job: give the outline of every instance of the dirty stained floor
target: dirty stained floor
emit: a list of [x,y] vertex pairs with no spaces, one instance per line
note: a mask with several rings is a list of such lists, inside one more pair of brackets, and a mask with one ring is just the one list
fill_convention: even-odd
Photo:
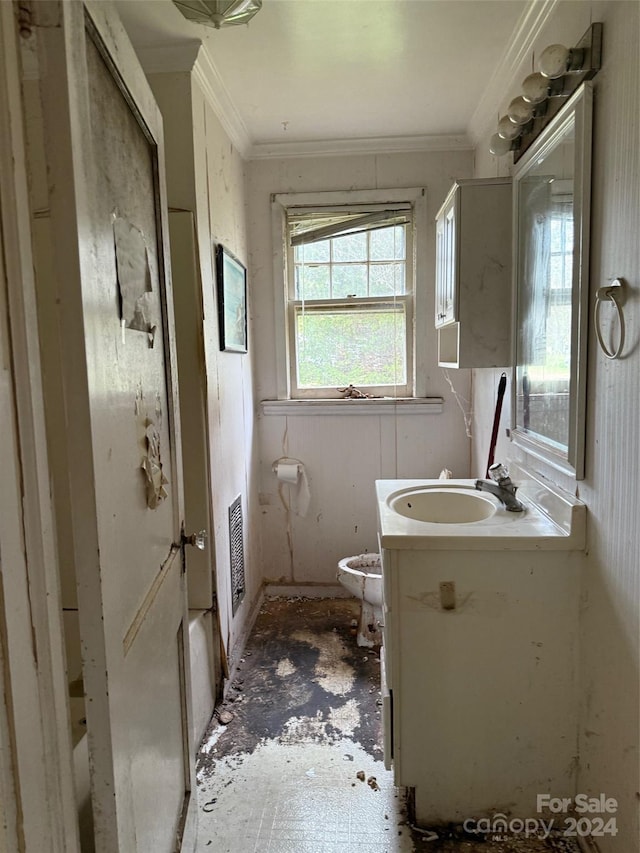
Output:
[[225,702],[217,709],[203,741],[198,759],[198,853],[421,853],[542,853],[546,851],[579,852],[570,840],[555,836],[542,840],[513,836],[494,840],[465,834],[459,826],[423,828],[412,827],[408,820],[404,789],[394,788],[392,772],[385,771],[382,757],[379,651],[358,648],[353,627],[359,609],[352,599],[274,599],[264,602]]

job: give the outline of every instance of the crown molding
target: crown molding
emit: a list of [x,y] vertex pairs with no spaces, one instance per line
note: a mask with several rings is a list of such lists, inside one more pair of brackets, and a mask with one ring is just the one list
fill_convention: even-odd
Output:
[[436,151],[471,150],[475,147],[473,142],[466,134],[437,136],[433,135],[334,139],[282,142],[253,143],[247,155],[248,160],[306,157],[419,152]]
[[190,72],[193,68],[202,45],[201,40],[189,40],[189,41],[165,43],[148,46],[136,46],[135,51],[146,74],[181,72]]
[[194,68],[194,75],[232,144],[245,160],[248,156],[251,146],[251,139],[246,126],[239,112],[235,106],[206,48],[203,46],[198,55]]
[[495,124],[497,115],[503,107],[505,93],[511,85],[523,62],[527,57],[545,25],[561,0],[530,0],[529,4],[518,21],[508,48],[497,67],[479,102],[469,123],[468,133],[476,146],[486,135],[487,130]]
[[247,158],[252,145],[248,131],[225,86],[208,52],[200,40],[177,44],[155,45],[151,47],[138,48],[137,53],[146,74],[185,72],[191,72],[202,90],[207,101],[215,113],[231,142],[243,158]]
[[428,151],[473,150],[474,142],[466,135],[383,137],[252,143],[247,129],[239,113],[234,105],[206,48],[198,39],[178,44],[174,43],[137,48],[137,54],[146,74],[169,73],[192,73],[221,123],[231,142],[245,160],[348,155],[421,152]]
[[246,126],[232,100],[208,51],[201,41],[196,40],[137,48],[138,57],[146,73],[192,72],[233,145],[245,160],[303,157],[471,150],[479,144],[501,108],[505,93],[560,0],[531,0],[515,27],[512,40],[483,94],[470,121],[467,133],[454,135],[427,135],[296,141],[252,142]]

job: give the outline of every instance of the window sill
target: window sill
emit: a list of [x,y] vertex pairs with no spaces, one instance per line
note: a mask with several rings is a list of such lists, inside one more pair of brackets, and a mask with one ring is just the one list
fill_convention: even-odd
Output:
[[443,409],[443,397],[407,398],[384,398],[354,399],[355,398],[339,399],[277,400],[264,400],[260,403],[263,415],[277,415],[281,416],[302,415],[385,415],[408,414],[440,414]]

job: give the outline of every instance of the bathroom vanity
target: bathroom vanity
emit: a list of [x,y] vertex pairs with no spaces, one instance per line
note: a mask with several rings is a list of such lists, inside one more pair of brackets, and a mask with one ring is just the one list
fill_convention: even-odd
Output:
[[474,480],[389,480],[376,482],[383,575],[384,644],[381,652],[385,763],[394,770],[395,784],[415,789],[415,821],[426,826],[501,812],[519,817],[536,816],[537,793],[565,796],[575,793],[577,738],[577,656],[580,572],[585,536],[585,505],[534,480],[522,483],[517,495],[526,507],[523,513],[508,512],[493,495],[474,490]]

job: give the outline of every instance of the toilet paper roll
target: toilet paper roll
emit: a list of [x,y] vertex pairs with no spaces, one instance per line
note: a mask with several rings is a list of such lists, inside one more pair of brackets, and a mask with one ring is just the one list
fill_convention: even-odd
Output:
[[[283,457],[272,464],[273,470],[279,482],[292,486],[297,486],[294,496],[294,503],[296,514],[303,517],[307,515],[308,510],[311,498],[307,476],[304,464],[299,460]],[[285,503],[285,507],[289,510],[289,506]],[[282,500],[282,493],[280,488],[281,498]]]
[[297,462],[290,462],[278,461],[276,464],[276,476],[279,481],[290,484],[297,484],[301,465]]

